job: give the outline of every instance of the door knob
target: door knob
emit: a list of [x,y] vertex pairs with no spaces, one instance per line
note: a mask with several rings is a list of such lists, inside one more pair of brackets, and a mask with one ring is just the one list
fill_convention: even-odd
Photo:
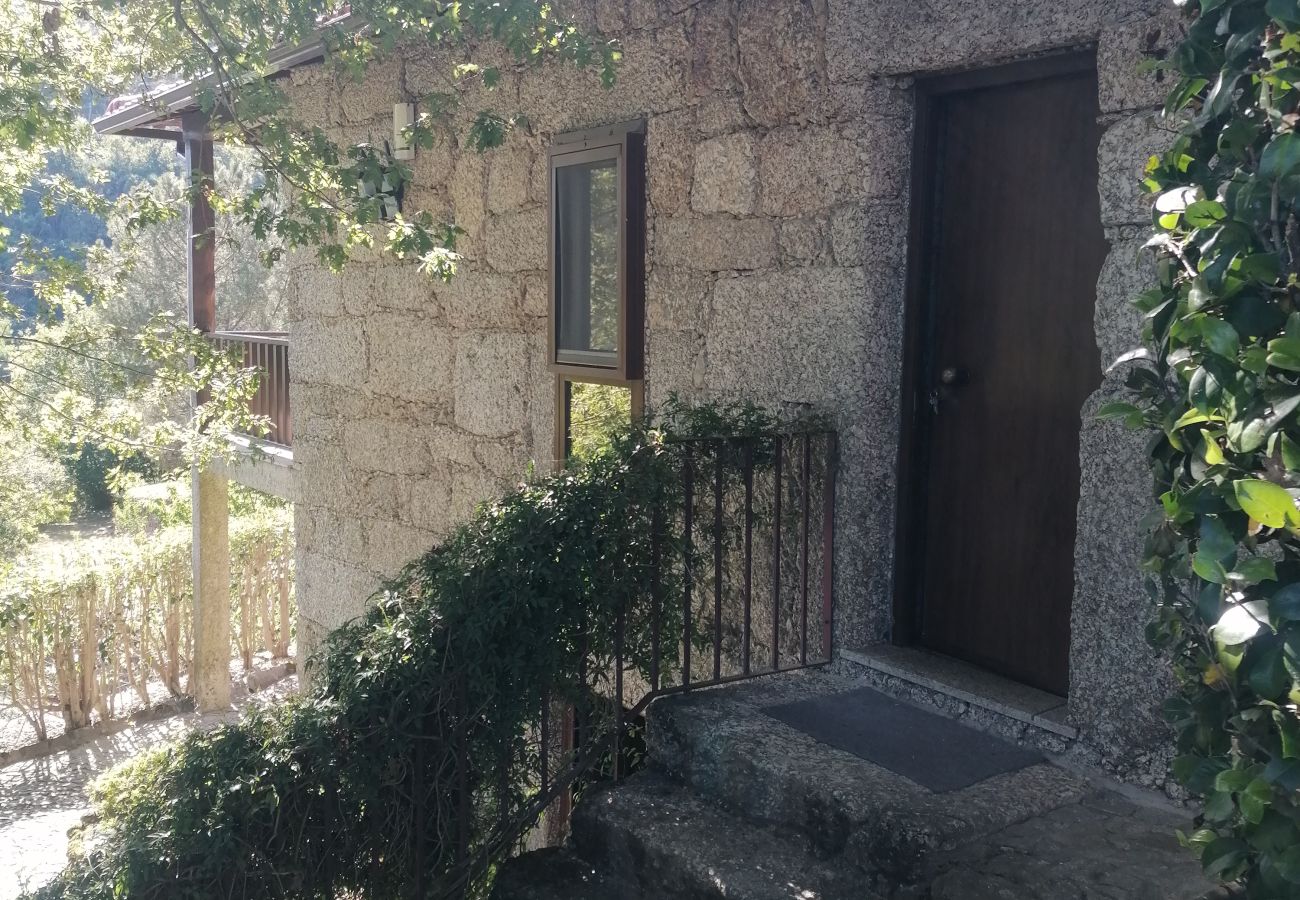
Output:
[[964,384],[968,381],[968,374],[965,370],[955,367],[947,367],[941,371],[939,381],[946,386],[958,386]]

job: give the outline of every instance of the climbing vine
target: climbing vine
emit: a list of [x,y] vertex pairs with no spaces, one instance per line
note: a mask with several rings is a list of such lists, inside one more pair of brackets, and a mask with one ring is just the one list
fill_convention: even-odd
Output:
[[1149,160],[1144,187],[1155,196],[1153,248],[1158,260],[1159,283],[1136,300],[1145,318],[1145,350],[1131,355],[1129,381],[1136,402],[1110,404],[1102,413],[1152,431],[1150,454],[1160,506],[1151,515],[1144,566],[1158,610],[1149,638],[1172,658],[1179,690],[1164,709],[1177,734],[1176,779],[1205,801],[1198,828],[1183,839],[1199,856],[1207,874],[1223,882],[1240,882],[1252,898],[1300,898],[1300,508],[1300,427],[1294,414],[1300,402],[1300,10],[1298,0],[1183,0],[1188,22],[1186,37],[1167,64],[1178,75],[1165,112],[1183,125],[1170,150]]
[[414,562],[373,598],[366,615],[332,634],[319,660],[312,691],[238,724],[187,737],[174,747],[139,757],[98,785],[95,800],[101,823],[91,851],[35,896],[47,900],[187,898],[483,897],[492,870],[568,783],[599,766],[599,742],[559,746],[561,709],[589,735],[605,733],[617,706],[612,688],[614,661],[621,653],[626,679],[649,682],[652,658],[667,672],[679,666],[682,647],[667,635],[682,616],[681,566],[655,566],[655,559],[684,559],[682,471],[689,450],[681,438],[761,434],[775,423],[755,410],[690,410],[675,406],[659,428],[632,427],[570,470],[532,480],[488,505],[440,546]]

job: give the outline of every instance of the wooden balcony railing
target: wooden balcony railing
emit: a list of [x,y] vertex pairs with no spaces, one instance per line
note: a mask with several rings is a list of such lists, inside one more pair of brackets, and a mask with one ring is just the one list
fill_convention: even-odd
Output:
[[261,439],[285,447],[292,447],[293,431],[289,392],[290,381],[287,332],[217,332],[212,335],[221,347],[235,349],[242,348],[245,367],[258,369],[261,375],[257,392],[251,403],[251,410],[254,414],[266,416],[270,421],[270,432]]

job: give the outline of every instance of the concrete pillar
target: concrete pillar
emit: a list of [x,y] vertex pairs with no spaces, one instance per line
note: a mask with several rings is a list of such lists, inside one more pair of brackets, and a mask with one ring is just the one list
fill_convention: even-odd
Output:
[[231,613],[228,480],[215,471],[201,471],[197,467],[192,470],[193,548],[194,607],[193,612],[193,654],[189,676],[188,693],[193,697],[200,713],[227,710],[230,704]]
[[[228,481],[222,473],[192,469],[193,567],[194,601],[193,648],[188,690],[201,712],[228,710],[230,702],[230,618],[231,614]],[[206,117],[200,113],[187,113],[182,116],[182,148],[189,180],[189,241],[187,251],[188,323],[202,333],[211,334],[216,328],[215,215],[206,191],[213,185],[213,143]],[[199,394],[193,401],[200,405],[206,398]]]

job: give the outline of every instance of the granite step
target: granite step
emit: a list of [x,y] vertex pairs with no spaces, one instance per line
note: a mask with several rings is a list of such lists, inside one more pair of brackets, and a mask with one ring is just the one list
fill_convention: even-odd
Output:
[[878,896],[808,852],[806,837],[741,821],[656,772],[643,772],[616,786],[607,787],[586,798],[574,812],[572,843],[582,857],[620,882],[635,884],[649,900],[873,900]]
[[568,849],[549,848],[523,854],[509,860],[501,866],[493,887],[492,900],[642,900],[645,896],[635,885],[618,880],[601,871]]
[[995,776],[961,790],[938,793],[873,763],[824,744],[764,713],[764,707],[859,689],[862,682],[823,673],[805,671],[655,701],[647,713],[647,741],[651,765],[678,779],[700,794],[753,822],[795,828],[806,834],[816,852],[854,870],[861,882],[883,892],[929,882],[938,856],[1024,820],[1079,801],[1095,791],[1086,780],[1047,763]]

